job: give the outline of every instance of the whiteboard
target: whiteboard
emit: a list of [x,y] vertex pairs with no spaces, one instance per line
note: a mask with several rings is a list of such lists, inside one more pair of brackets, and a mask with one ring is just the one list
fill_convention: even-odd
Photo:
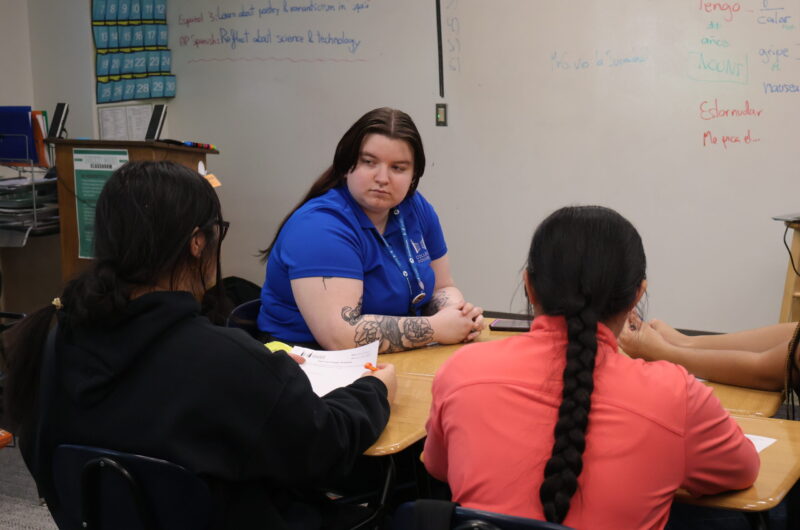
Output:
[[[409,112],[421,130],[429,162],[419,188],[435,206],[443,223],[456,282],[471,301],[497,311],[524,311],[520,277],[533,229],[550,211],[567,204],[602,204],[617,209],[637,226],[644,240],[649,264],[648,316],[662,318],[679,327],[727,331],[777,322],[787,259],[781,240],[784,228],[770,216],[799,210],[797,135],[800,106],[800,6],[768,0],[745,2],[575,2],[441,0],[445,98],[439,96],[435,2],[375,0],[350,1],[280,0],[251,2],[170,0],[169,7],[170,45],[179,86],[168,116],[171,137],[216,144],[222,152],[208,164],[220,178],[224,213],[233,222],[224,251],[223,271],[262,283],[264,271],[255,254],[271,240],[278,223],[331,161],[337,141],[348,126],[366,111],[385,104]],[[434,126],[435,103],[448,103],[448,127]]]

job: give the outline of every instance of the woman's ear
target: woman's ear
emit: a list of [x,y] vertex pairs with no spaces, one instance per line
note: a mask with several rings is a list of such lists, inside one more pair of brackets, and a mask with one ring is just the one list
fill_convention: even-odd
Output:
[[527,268],[522,271],[524,289],[528,300],[532,306],[537,306],[535,291],[533,288],[531,280]]
[[200,258],[206,246],[207,242],[206,237],[200,229],[196,227],[193,232],[189,242],[190,250],[191,254],[196,258]]

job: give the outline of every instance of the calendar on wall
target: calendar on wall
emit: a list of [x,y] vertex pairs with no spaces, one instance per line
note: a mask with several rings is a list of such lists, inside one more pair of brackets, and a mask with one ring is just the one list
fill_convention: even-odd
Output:
[[176,92],[176,78],[171,71],[171,51],[168,46],[167,0],[92,0],[92,27],[96,56],[96,99],[98,104],[157,98],[173,98]]

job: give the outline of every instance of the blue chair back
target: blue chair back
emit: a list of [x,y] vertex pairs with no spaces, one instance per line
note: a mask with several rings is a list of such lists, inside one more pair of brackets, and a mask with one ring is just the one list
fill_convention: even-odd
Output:
[[255,337],[259,332],[257,325],[257,319],[261,305],[261,299],[255,299],[243,303],[233,309],[227,319],[226,326],[243,329],[251,335]]
[[193,530],[209,528],[212,516],[212,500],[207,484],[193,473],[180,466],[160,459],[81,445],[59,445],[55,451],[53,461],[53,476],[59,507],[53,514],[60,529],[103,529],[126,530]]
[[[454,530],[479,529],[484,530],[570,530],[570,528],[562,525],[544,521],[467,508],[460,506],[453,506],[450,502],[423,500],[429,506],[441,503],[436,516],[437,520],[441,514],[440,510],[447,512],[450,505],[452,511],[449,527],[445,523],[442,529],[447,528]],[[421,527],[417,521],[423,520],[430,521],[433,517],[429,514],[420,514],[417,500],[401,504],[396,511],[392,521],[392,530],[416,530]]]

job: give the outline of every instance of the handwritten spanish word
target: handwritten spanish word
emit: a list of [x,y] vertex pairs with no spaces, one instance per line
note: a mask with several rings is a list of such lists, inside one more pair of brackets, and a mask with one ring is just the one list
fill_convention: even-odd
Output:
[[695,80],[713,82],[724,82],[744,84],[748,82],[749,73],[748,60],[746,55],[742,58],[716,57],[711,54],[704,52],[689,52],[690,59],[689,68],[689,77]]
[[343,31],[339,34],[317,30],[308,30],[304,33],[278,33],[268,29],[263,31],[259,28],[255,32],[230,28],[219,28],[217,33],[211,33],[208,37],[202,36],[196,37],[195,34],[179,36],[179,46],[192,46],[196,48],[208,46],[226,45],[234,50],[243,45],[256,44],[262,45],[277,44],[308,44],[325,45],[345,48],[352,54],[356,53],[362,41],[349,36]]
[[708,2],[704,0],[699,0],[699,10],[709,14],[719,12],[723,13],[723,19],[727,22],[732,22],[734,17],[734,13],[741,11],[741,5],[737,2],[732,3],[724,2]]
[[764,93],[767,94],[794,93],[800,93],[800,85],[793,83],[782,83],[776,84],[765,82],[762,84]]
[[701,38],[701,45],[708,46],[714,46],[724,48],[729,48],[729,42],[724,39],[720,39],[714,36],[709,36]]
[[744,136],[730,135],[723,135],[720,137],[712,133],[712,131],[708,130],[703,133],[702,142],[703,147],[722,145],[723,148],[727,150],[728,145],[735,145],[733,144],[745,145],[755,143],[761,141],[761,139],[754,137],[749,128]]
[[729,117],[760,117],[764,109],[752,108],[749,100],[745,100],[743,108],[720,108],[717,98],[711,102],[707,100],[700,103],[699,108],[699,115],[702,120],[710,120]]
[[789,52],[788,48],[759,48],[759,55],[763,64],[768,64],[772,61],[771,70],[776,71],[780,70],[780,57],[787,59],[789,58]]
[[585,58],[580,56],[576,59],[569,58],[565,52],[553,52],[550,57],[552,70],[584,70],[595,68],[611,67],[612,68],[626,65],[641,64],[646,62],[650,57],[643,55],[618,55],[612,54],[611,50],[607,50],[602,54],[596,50],[593,58]]
[[770,0],[762,0],[762,7],[759,11],[763,14],[757,16],[756,20],[758,24],[767,25],[782,25],[786,29],[792,29],[794,26],[788,26],[792,17],[781,13],[784,9],[784,7],[770,7]]

